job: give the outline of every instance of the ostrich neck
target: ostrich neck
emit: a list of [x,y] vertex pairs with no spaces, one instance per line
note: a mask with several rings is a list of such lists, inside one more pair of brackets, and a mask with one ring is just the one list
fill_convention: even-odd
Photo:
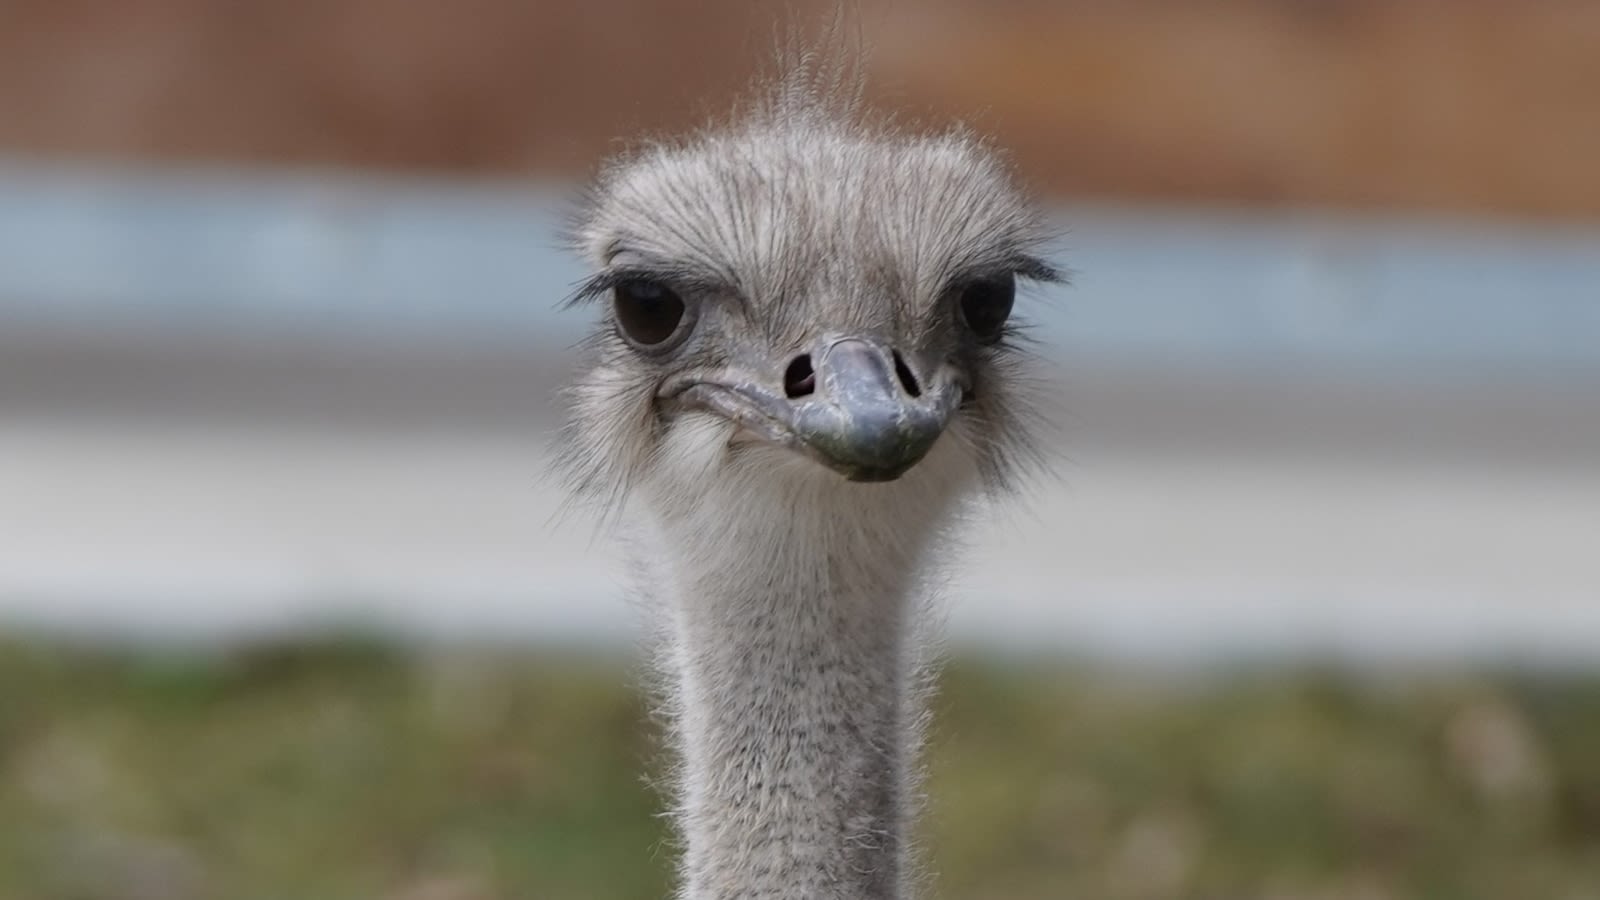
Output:
[[[695,548],[682,548],[694,562],[670,577],[671,665],[676,682],[675,729],[683,765],[677,814],[685,845],[683,897],[687,900],[902,900],[907,896],[905,837],[914,705],[912,651],[905,636],[915,567],[914,549],[856,530],[797,527],[792,518],[768,517],[759,535],[731,523],[717,534],[699,530]],[[788,531],[774,531],[773,520],[790,523]]]

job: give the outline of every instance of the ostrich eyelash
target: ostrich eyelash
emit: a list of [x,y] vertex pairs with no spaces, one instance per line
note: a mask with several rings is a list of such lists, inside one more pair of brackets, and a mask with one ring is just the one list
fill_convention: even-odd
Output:
[[1067,274],[1038,256],[1022,252],[1000,254],[994,259],[963,266],[952,274],[945,277],[939,293],[943,294],[970,282],[992,277],[1013,276],[1019,280],[1041,284],[1058,284],[1068,282]]
[[635,265],[615,267],[602,271],[579,283],[575,290],[560,306],[564,310],[593,302],[606,296],[619,285],[628,281],[643,280],[660,282],[673,288],[681,294],[705,293],[728,290],[724,281],[695,268],[678,265],[663,264],[646,266]]
[[1067,280],[1064,272],[1040,257],[1029,254],[1016,254],[1007,261],[1006,268],[1018,278],[1042,284],[1054,284],[1063,283]]

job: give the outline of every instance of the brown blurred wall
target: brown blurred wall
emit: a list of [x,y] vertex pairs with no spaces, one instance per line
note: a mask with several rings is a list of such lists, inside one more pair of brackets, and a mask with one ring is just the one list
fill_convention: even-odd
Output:
[[[874,81],[884,102],[918,117],[960,115],[1009,146],[1026,177],[1050,191],[1081,196],[1228,203],[1406,208],[1566,217],[1600,215],[1600,2],[1481,0],[1248,0],[1215,3],[940,0],[918,4],[864,5],[862,27],[876,44]],[[832,1],[659,3],[611,0],[556,5],[512,0],[257,2],[242,0],[0,0],[0,153],[344,165],[447,171],[582,174],[626,136],[694,124],[725,108],[765,58],[785,10],[825,9]]]

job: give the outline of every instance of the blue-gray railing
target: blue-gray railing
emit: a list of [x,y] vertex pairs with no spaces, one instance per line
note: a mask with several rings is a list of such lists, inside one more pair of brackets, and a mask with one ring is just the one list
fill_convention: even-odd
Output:
[[[0,164],[0,326],[30,321],[104,328],[223,329],[357,338],[398,332],[570,343],[585,327],[585,317],[556,310],[582,269],[558,246],[563,191],[518,183],[390,179],[347,175],[183,169],[100,169],[13,161]],[[1182,365],[1467,373],[1600,375],[1600,224],[1561,227],[1311,214],[1065,209],[1061,258],[1074,271],[1074,285],[1028,307],[1048,346],[1074,358],[1108,359],[1137,366]]]

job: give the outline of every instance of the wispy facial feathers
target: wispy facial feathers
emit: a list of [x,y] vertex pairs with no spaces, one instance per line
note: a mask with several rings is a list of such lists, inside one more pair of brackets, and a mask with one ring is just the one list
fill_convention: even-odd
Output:
[[[980,348],[962,340],[951,298],[966,281],[1003,275],[1054,282],[1058,272],[1044,257],[1051,235],[992,149],[964,130],[925,134],[903,130],[862,111],[858,55],[819,55],[790,50],[783,74],[728,126],[705,130],[678,142],[656,142],[609,165],[597,180],[571,238],[596,272],[573,294],[572,303],[603,299],[627,279],[649,278],[669,285],[686,299],[719,310],[719,318],[680,350],[682,364],[699,364],[759,348],[777,362],[825,334],[871,333],[918,352],[928,366],[953,358],[970,372],[976,391],[960,412],[960,431],[987,483],[998,487],[1029,457],[1018,350],[1008,339]],[[650,415],[655,386],[672,371],[673,359],[642,359],[608,332],[596,342],[596,366],[576,391],[568,454],[575,475],[590,488],[616,494],[648,469],[663,424]]]

